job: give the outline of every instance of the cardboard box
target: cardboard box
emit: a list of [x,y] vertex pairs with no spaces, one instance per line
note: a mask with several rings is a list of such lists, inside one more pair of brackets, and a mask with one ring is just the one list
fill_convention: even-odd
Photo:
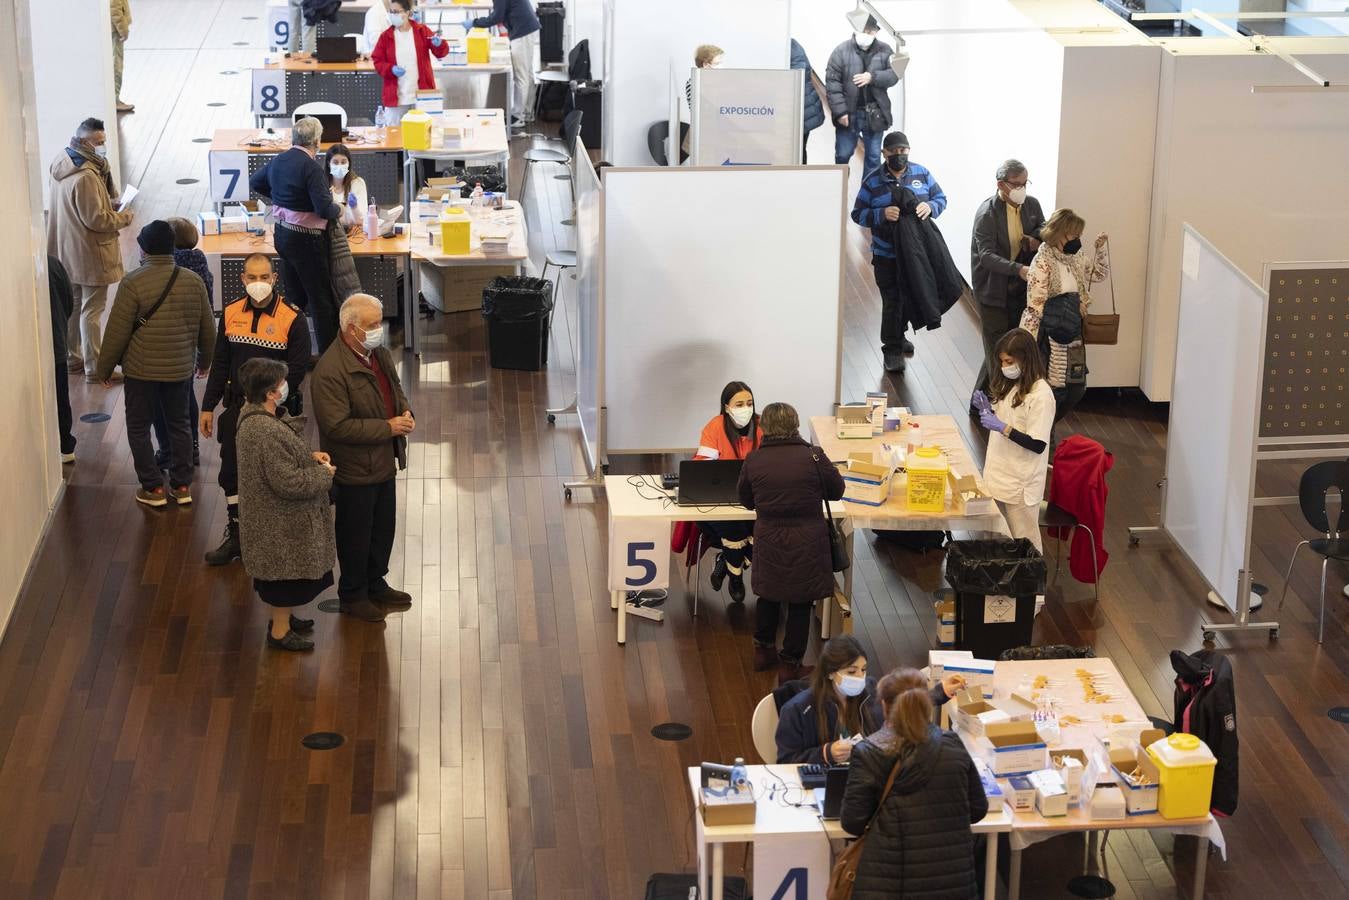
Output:
[[956,468],[949,468],[947,475],[952,497],[962,497],[965,514],[973,516],[992,515],[998,512],[995,502],[991,495],[982,490],[973,474],[963,472]]
[[1008,786],[1007,801],[1014,811],[1028,811],[1034,808],[1036,792],[1034,786],[1026,776],[1021,775],[1008,778]]
[[1073,806],[1082,804],[1083,796],[1083,779],[1089,764],[1087,753],[1079,748],[1050,750],[1051,764],[1062,775],[1068,795],[1068,805]]
[[869,417],[871,421],[873,436],[881,435],[884,431],[884,422],[888,399],[886,392],[868,392],[865,402],[869,409]]
[[1010,716],[983,698],[982,692],[976,688],[962,691],[947,704],[951,709],[950,715],[954,727],[976,737],[983,736],[987,725],[1011,722]]
[[[956,617],[956,611],[955,599],[952,597],[936,601],[934,606],[938,619],[937,641],[939,645],[948,646],[952,645],[955,639]],[[959,651],[971,655],[969,651]],[[936,680],[941,680],[939,675]]]
[[845,485],[844,500],[870,506],[881,506],[889,499],[895,469],[888,465],[876,462],[873,454],[851,454],[842,470]]
[[981,782],[982,787],[987,798],[991,809],[997,809],[1004,799],[1006,795],[986,762],[981,759],[973,759],[974,763]]
[[[959,674],[965,678],[966,688],[979,688],[986,698],[992,696],[995,661],[975,659],[971,658],[967,660],[950,662],[944,667],[945,674]],[[956,601],[952,600],[953,608]]]
[[201,236],[214,235],[220,235],[220,217],[214,212],[200,212],[197,217],[197,225],[198,231]]
[[1024,774],[1049,767],[1047,745],[1040,738],[1032,722],[1002,722],[985,725],[984,736],[979,740],[985,755],[995,775],[1002,777]]
[[[973,659],[973,651],[965,650],[929,650],[929,684],[933,686],[941,682],[945,674],[945,666],[951,662],[959,663],[959,662]],[[952,620],[954,616],[954,600],[940,600],[935,605],[938,609],[939,620],[943,617],[941,608],[944,604],[950,604]]]
[[864,404],[840,404],[836,410],[836,438],[841,439],[869,439],[873,436],[868,407]]
[[444,96],[440,90],[418,90],[415,101],[415,108],[429,115],[438,115],[444,112]]
[[442,201],[448,193],[452,199],[461,199],[461,194],[464,184],[455,177],[432,177],[427,180],[426,185],[421,188],[417,196],[418,200]]
[[219,217],[219,234],[240,233],[245,233],[248,229],[248,218],[246,214],[237,214],[233,215],[227,215]]
[[833,627],[832,634],[854,634],[854,624],[850,600],[841,591],[835,590],[831,600],[831,620]]
[[1093,820],[1118,820],[1126,818],[1126,804],[1125,799],[1119,787],[1114,784],[1103,784],[1097,786],[1092,795],[1090,803],[1090,815]]
[[422,262],[419,266],[421,291],[431,305],[439,311],[447,313],[480,310],[482,305],[482,292],[487,285],[494,277],[515,275],[516,267],[507,265],[473,266],[449,266],[441,267]]
[[[1110,763],[1124,798],[1127,815],[1143,815],[1157,812],[1160,792],[1160,770],[1141,747],[1136,746],[1132,748],[1112,748],[1109,752]],[[1136,783],[1126,776],[1135,771],[1141,772],[1142,783]]]
[[733,794],[723,797],[711,795],[704,789],[700,806],[705,826],[732,825],[751,825],[755,823],[757,805],[751,794]]
[[1035,807],[1043,817],[1067,816],[1068,794],[1062,778],[1056,769],[1046,769],[1031,773],[1027,778],[1035,789]]

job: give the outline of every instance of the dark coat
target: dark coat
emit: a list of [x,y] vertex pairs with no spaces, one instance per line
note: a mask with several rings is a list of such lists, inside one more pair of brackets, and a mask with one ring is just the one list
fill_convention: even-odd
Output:
[[56,257],[49,254],[47,258],[49,278],[49,294],[52,322],[53,339],[52,343],[55,359],[58,366],[66,365],[66,357],[68,353],[67,336],[69,319],[74,311],[73,290],[69,276],[64,266]]
[[823,106],[819,94],[812,81],[813,70],[805,49],[793,38],[790,43],[790,68],[803,71],[804,88],[803,131],[807,134],[824,123],[825,117]]
[[[322,355],[310,379],[312,407],[319,429],[321,449],[330,455],[336,470],[335,482],[342,485],[364,485],[379,484],[394,478],[398,470],[398,457],[406,452],[406,436],[393,437],[388,422],[388,416],[375,375],[358,360],[340,335]],[[384,347],[377,347],[372,354],[389,380],[397,416],[410,408],[400,383],[392,357]]]
[[[1028,250],[1010,248],[1007,226],[1007,203],[996,194],[981,204],[975,215],[971,241],[971,272],[974,296],[980,304],[1000,308],[1006,307],[1008,298],[1017,294],[1024,295],[1027,285],[1019,276],[1020,266],[1029,264],[1034,254]],[[1045,219],[1039,202],[1035,197],[1027,196],[1019,211],[1023,232],[1026,236],[1038,238]]]
[[[865,105],[867,94],[882,109],[888,125],[894,123],[888,90],[900,80],[890,64],[895,50],[884,42],[876,39],[866,51],[860,49],[852,37],[834,48],[827,63],[825,82],[831,118],[837,127],[839,118],[846,115],[854,118]],[[870,71],[874,80],[865,88],[860,88],[853,83],[853,76]],[[855,127],[860,124],[850,118],[849,127]]]
[[[196,274],[176,266],[171,255],[148,256],[140,267],[126,275],[121,281],[109,315],[95,375],[99,381],[109,378],[115,366],[121,365],[126,377],[168,384],[192,379],[194,368],[205,371],[211,364],[215,338],[215,320],[204,283]],[[135,326],[139,317],[150,313],[167,287],[176,268],[177,274],[163,302],[142,327]]]
[[[986,816],[989,805],[973,762],[958,736],[932,726],[927,742],[911,750],[865,842],[858,864],[852,897],[857,900],[903,897],[907,900],[975,900],[977,890],[973,837],[969,826]],[[861,835],[875,811],[897,756],[888,748],[887,731],[859,743],[852,752],[840,823],[849,834]]]
[[[775,737],[779,764],[798,763],[827,763],[824,757],[808,679],[787,681],[772,692],[779,712],[779,722]],[[868,676],[866,689],[863,694],[863,731],[868,734],[880,729],[884,725],[883,711],[879,701],[876,678]],[[831,703],[826,711],[829,733],[838,737],[837,707]],[[940,683],[931,688],[930,697],[935,709],[949,700]]]
[[911,214],[919,202],[907,186],[895,187],[895,204],[903,210],[899,220],[890,224],[896,250],[897,283],[903,306],[904,319],[916,328],[934,329],[940,327],[942,315],[957,302],[966,288],[965,280],[954,264],[944,239],[935,222],[930,218],[923,220]]
[[830,548],[822,501],[843,498],[844,480],[820,448],[810,446],[798,436],[784,439],[765,439],[758,450],[753,451],[744,462],[738,488],[741,503],[758,514],[754,529],[754,563],[751,569],[752,587],[757,596],[787,603],[810,603],[832,596],[835,585]]
[[1177,674],[1174,697],[1175,731],[1193,734],[1203,740],[1217,758],[1211,802],[1212,812],[1226,817],[1235,813],[1238,800],[1239,750],[1233,670],[1229,660],[1213,651],[1203,650],[1189,656],[1178,650],[1171,652],[1171,663]]

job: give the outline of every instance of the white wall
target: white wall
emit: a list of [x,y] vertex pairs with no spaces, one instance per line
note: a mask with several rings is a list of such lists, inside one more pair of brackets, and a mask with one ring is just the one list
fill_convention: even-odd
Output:
[[724,48],[727,68],[786,68],[789,61],[789,0],[684,0],[674,5],[654,5],[648,0],[613,0],[607,13],[613,33],[605,52],[611,54],[604,87],[604,158],[617,166],[653,166],[646,142],[647,129],[657,120],[668,120],[669,67],[673,61],[692,69],[694,51],[699,44],[712,43]]
[[11,426],[0,430],[0,465],[5,473],[0,499],[4,523],[0,530],[0,631],[9,620],[19,590],[61,484],[59,449],[56,434],[50,316],[47,291],[37,135],[32,125],[36,116],[33,73],[27,47],[27,7],[22,0],[0,3],[0,85],[0,119],[9,125],[0,131],[0,170],[7,174],[10,214],[0,217],[0,296],[5,297],[5,324],[0,333],[0,417]]
[[566,27],[567,41],[564,47],[564,54],[569,53],[573,46],[582,40],[589,39],[592,77],[596,79],[604,79],[603,3],[599,0],[568,0],[566,9],[567,21]]
[[[1175,353],[1182,223],[1189,222],[1257,283],[1263,283],[1263,264],[1280,260],[1345,260],[1349,255],[1349,178],[1344,175],[1349,153],[1349,94],[1251,94],[1251,84],[1306,83],[1304,78],[1274,56],[1248,54],[1171,56],[1163,57],[1142,365],[1140,386],[1153,401],[1170,399]],[[1349,55],[1307,54],[1302,59],[1338,84],[1349,80]]]
[[[23,33],[31,35],[31,53],[24,54],[36,67],[38,150],[43,178],[42,192],[45,207],[47,188],[45,173],[58,152],[67,145],[80,121],[91,116],[103,119],[108,128],[109,157],[115,181],[121,171],[112,70],[111,23],[108,0],[27,0],[27,14],[31,22]],[[25,0],[12,0],[19,5]]]

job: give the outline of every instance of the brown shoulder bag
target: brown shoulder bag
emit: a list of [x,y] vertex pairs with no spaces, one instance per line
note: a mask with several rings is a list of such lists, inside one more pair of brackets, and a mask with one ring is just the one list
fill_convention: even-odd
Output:
[[892,768],[876,808],[864,831],[838,855],[833,866],[826,894],[827,900],[851,900],[858,866],[866,837],[882,810],[902,765],[904,755],[900,755]]
[[1086,313],[1083,320],[1083,342],[1088,345],[1117,345],[1120,320],[1115,303],[1115,291],[1113,287],[1113,261],[1110,257],[1107,243],[1108,271],[1112,308],[1109,314]]

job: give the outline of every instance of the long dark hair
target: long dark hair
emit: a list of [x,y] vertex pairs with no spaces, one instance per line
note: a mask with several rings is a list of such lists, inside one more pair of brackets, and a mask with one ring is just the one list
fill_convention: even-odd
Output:
[[340,142],[332,145],[325,153],[325,170],[328,176],[331,187],[331,163],[334,156],[343,156],[348,161],[348,171],[343,180],[343,193],[349,195],[353,181],[357,177],[354,172],[353,159],[351,152],[345,145]]
[[[810,689],[817,720],[817,727],[822,747],[831,742],[838,736],[829,732],[828,708],[838,705],[838,693],[832,681],[832,675],[848,666],[865,654],[859,642],[851,635],[839,635],[828,640],[822,650],[811,679]],[[864,735],[876,731],[881,725],[868,711],[864,704],[865,694],[846,698],[838,715],[838,721],[847,727],[851,733]]]
[[[990,361],[989,377],[990,399],[997,402],[1005,398],[1015,387],[1018,391],[1012,406],[1019,407],[1028,395],[1036,382],[1046,378],[1045,364],[1035,338],[1027,330],[1016,328],[1004,334],[995,344],[993,357]],[[1000,357],[1004,353],[1016,359],[1020,369],[1020,378],[1014,382],[1002,375]]]
[[[753,401],[754,393],[747,384],[741,381],[731,381],[723,389],[721,396],[720,411],[724,430],[729,445],[733,451],[738,452],[738,443],[739,437],[738,430],[730,416],[726,411],[726,407],[737,393],[744,392],[750,393]],[[759,415],[756,409],[748,425],[749,435],[751,442],[751,451],[759,446]]]

